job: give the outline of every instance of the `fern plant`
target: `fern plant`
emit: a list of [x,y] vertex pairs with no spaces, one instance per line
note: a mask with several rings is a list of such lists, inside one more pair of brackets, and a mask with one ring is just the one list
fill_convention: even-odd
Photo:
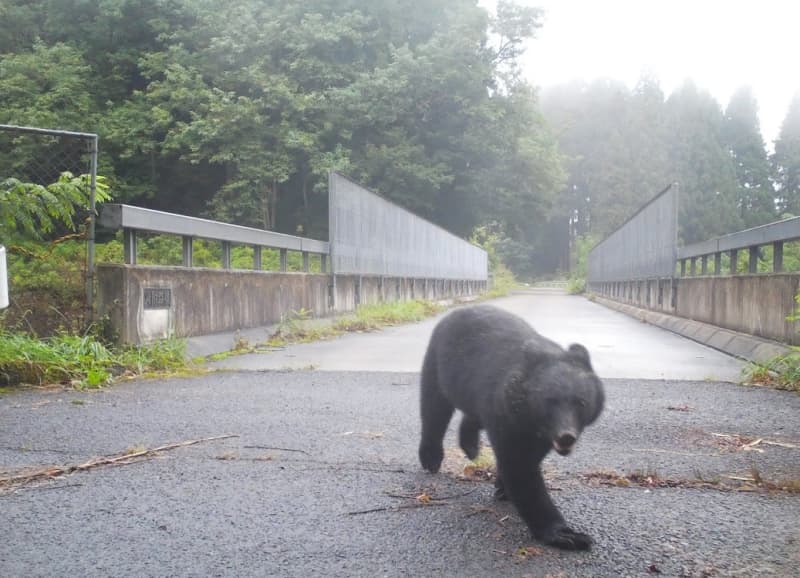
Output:
[[[63,172],[55,183],[45,186],[38,184],[21,181],[15,178],[7,178],[0,183],[0,235],[5,239],[17,235],[32,239],[40,239],[45,235],[53,231],[57,224],[61,224],[75,230],[74,216],[77,208],[88,208],[90,201],[90,185],[89,175],[76,176],[69,172]],[[98,176],[96,180],[96,203],[109,201],[108,186],[104,178]]]

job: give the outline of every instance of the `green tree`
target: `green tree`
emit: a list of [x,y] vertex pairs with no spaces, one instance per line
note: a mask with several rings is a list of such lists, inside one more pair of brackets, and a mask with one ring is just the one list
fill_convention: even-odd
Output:
[[778,212],[784,216],[793,216],[800,215],[800,93],[792,100],[778,136],[775,142],[775,150],[771,158],[772,168],[777,190]]
[[[520,266],[538,259],[549,245],[540,232],[563,176],[555,142],[539,113],[535,92],[520,79],[518,59],[541,22],[539,11],[500,1],[496,14],[489,15],[472,0],[314,0],[310,2],[265,0],[0,0],[0,15],[16,28],[0,32],[0,69],[5,88],[0,94],[2,120],[101,133],[101,172],[112,176],[117,199],[155,208],[324,237],[327,229],[326,182],[329,169],[341,170],[406,207],[465,236],[478,224],[497,220],[517,246]],[[58,94],[67,106],[49,101]]]
[[738,188],[734,166],[723,137],[724,117],[720,106],[708,92],[700,90],[692,82],[687,82],[673,93],[666,102],[670,129],[669,155],[671,165],[680,188],[680,235],[683,242],[688,244],[739,230],[743,225],[739,207]]
[[745,227],[752,227],[776,220],[774,190],[770,181],[770,166],[759,124],[757,102],[750,88],[744,86],[734,93],[725,112],[724,139],[733,163],[738,183],[738,203],[742,222]]
[[559,206],[565,222],[570,218],[577,219],[577,235],[592,232],[603,237],[622,224],[653,192],[647,191],[648,183],[636,178],[648,173],[649,159],[639,156],[646,151],[633,151],[636,144],[647,139],[656,130],[651,126],[635,123],[631,93],[623,84],[614,81],[600,80],[590,84],[574,83],[547,92],[543,97],[543,110],[559,138],[560,147],[569,157],[568,165],[569,179],[559,198]]
[[[91,70],[79,51],[65,44],[57,44],[50,46],[37,42],[30,51],[0,56],[0,123],[18,125],[70,130],[85,130],[94,124],[97,114],[92,93]],[[37,162],[33,154],[46,154],[34,143],[17,142],[0,147],[0,162],[6,175],[21,173],[26,174],[26,167]],[[49,156],[58,156],[58,144],[54,143],[48,147]]]

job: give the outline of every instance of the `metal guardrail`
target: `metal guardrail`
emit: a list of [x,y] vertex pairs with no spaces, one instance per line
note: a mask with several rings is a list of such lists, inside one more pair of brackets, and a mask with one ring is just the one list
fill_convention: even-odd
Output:
[[422,218],[335,172],[331,172],[329,178],[329,236],[331,243],[331,268],[334,274],[343,274],[416,278],[486,281],[488,277],[488,257],[485,250]]
[[136,264],[137,231],[142,231],[181,236],[183,240],[183,266],[192,267],[192,239],[207,239],[222,242],[222,264],[225,269],[231,268],[230,250],[232,244],[251,245],[254,249],[254,269],[261,270],[261,248],[271,248],[280,250],[281,271],[286,271],[287,251],[297,251],[303,254],[304,271],[309,271],[308,254],[317,254],[321,256],[322,272],[326,271],[329,252],[329,242],[322,241],[215,221],[120,204],[107,204],[102,207],[98,223],[102,228],[114,230],[123,230],[125,264]]
[[622,225],[592,249],[588,258],[587,281],[591,284],[614,282],[627,280],[666,277],[672,276],[675,269],[675,249],[677,244],[678,226],[678,187],[674,183],[669,185],[644,205]]
[[682,277],[686,275],[687,261],[690,265],[690,275],[696,274],[696,260],[701,259],[701,274],[708,274],[708,257],[714,257],[714,275],[722,275],[722,253],[729,253],[730,274],[737,272],[738,256],[740,250],[747,250],[749,254],[749,273],[756,274],[759,248],[771,244],[773,248],[773,272],[781,272],[783,268],[783,243],[800,239],[800,216],[787,219],[741,231],[683,247],[677,249],[677,260],[680,264]]

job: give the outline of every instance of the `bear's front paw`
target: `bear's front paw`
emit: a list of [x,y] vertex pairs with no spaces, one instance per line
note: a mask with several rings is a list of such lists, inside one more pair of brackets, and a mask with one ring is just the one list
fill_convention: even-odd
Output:
[[419,449],[419,457],[422,467],[432,473],[437,473],[439,470],[444,457],[444,452],[442,447],[433,447],[421,445]]
[[554,528],[543,533],[539,537],[542,542],[555,547],[567,550],[589,550],[593,542],[589,535],[575,531],[567,527],[563,527]]

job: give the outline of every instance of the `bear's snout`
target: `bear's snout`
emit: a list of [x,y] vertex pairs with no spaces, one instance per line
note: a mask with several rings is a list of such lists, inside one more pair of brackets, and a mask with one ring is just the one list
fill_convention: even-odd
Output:
[[556,452],[562,456],[566,456],[570,454],[577,440],[577,436],[572,432],[563,432],[553,442],[553,446]]

